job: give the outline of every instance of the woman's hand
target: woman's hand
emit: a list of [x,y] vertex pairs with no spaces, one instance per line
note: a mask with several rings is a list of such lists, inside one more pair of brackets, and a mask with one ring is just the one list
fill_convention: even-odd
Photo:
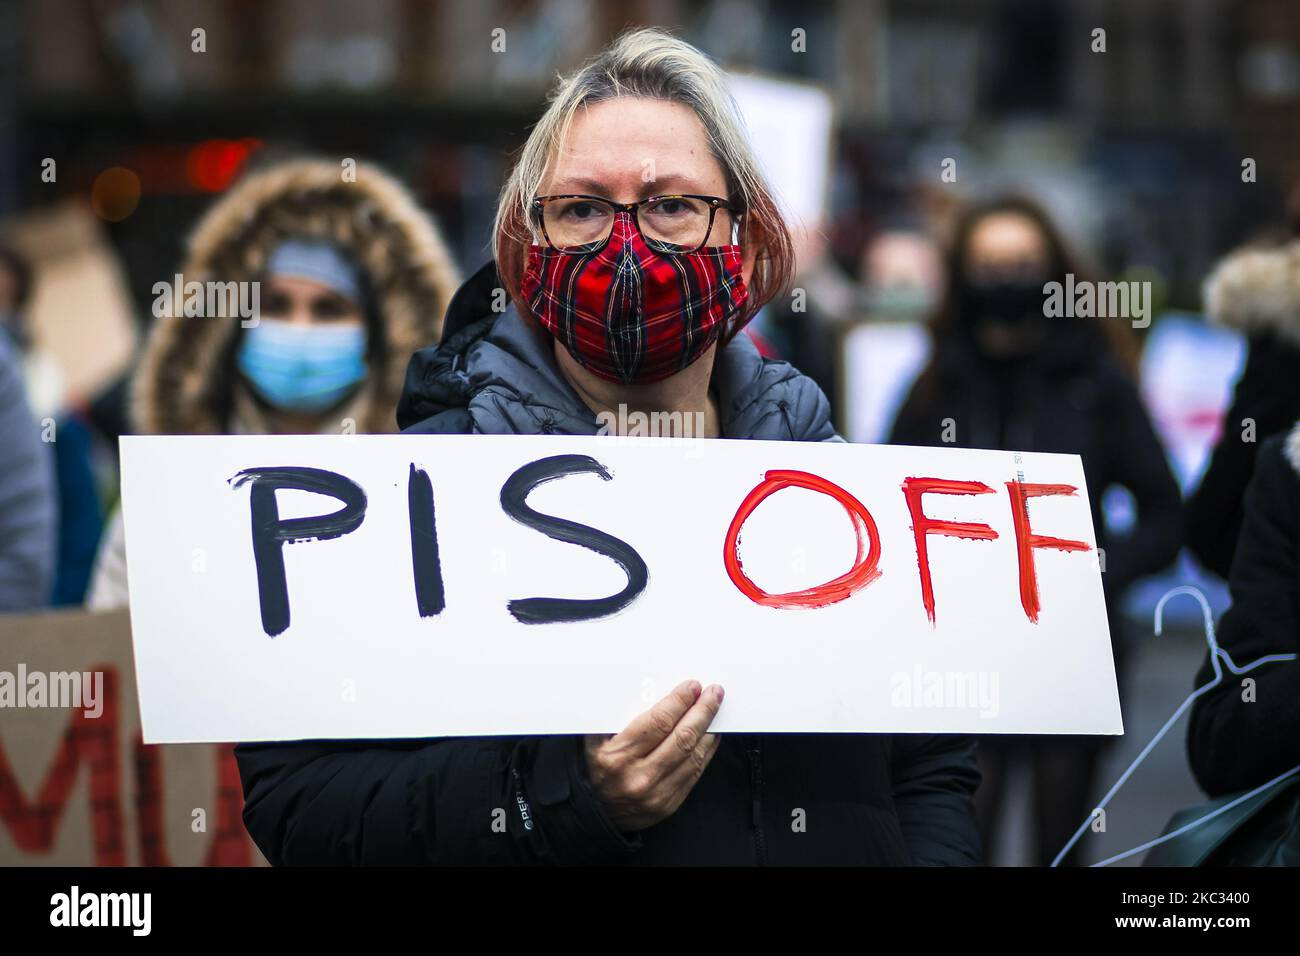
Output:
[[715,754],[720,742],[718,735],[707,732],[722,703],[724,691],[716,684],[702,691],[698,681],[685,681],[616,735],[587,735],[585,745],[589,778],[611,822],[622,832],[633,832],[647,828],[671,815],[681,805]]

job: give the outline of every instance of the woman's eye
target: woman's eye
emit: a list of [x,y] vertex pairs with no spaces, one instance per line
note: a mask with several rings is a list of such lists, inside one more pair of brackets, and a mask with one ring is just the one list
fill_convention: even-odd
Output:
[[285,315],[289,310],[289,303],[287,297],[277,294],[272,294],[267,296],[260,306],[260,312],[264,314],[273,315]]
[[314,317],[322,319],[335,319],[350,315],[351,309],[346,303],[334,298],[328,299],[316,300],[313,304],[312,312]]
[[672,216],[682,215],[687,212],[689,208],[686,203],[679,199],[666,199],[651,205],[651,210],[655,215]]
[[577,203],[567,208],[565,212],[566,216],[580,221],[600,216],[603,213],[600,207],[592,203]]

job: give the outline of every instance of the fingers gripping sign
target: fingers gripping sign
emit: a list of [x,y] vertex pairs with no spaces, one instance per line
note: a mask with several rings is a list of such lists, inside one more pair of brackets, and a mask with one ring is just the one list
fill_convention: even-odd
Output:
[[721,686],[715,684],[703,689],[698,681],[685,681],[652,707],[635,718],[623,731],[614,735],[588,735],[584,740],[590,780],[612,823],[622,832],[637,832],[665,819],[680,807],[713,758],[721,741],[719,736],[708,731],[720,708],[725,694]]

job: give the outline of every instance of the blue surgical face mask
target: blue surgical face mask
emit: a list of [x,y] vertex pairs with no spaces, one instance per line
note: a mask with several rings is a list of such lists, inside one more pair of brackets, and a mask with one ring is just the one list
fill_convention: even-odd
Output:
[[273,406],[288,411],[311,413],[323,412],[342,400],[368,374],[365,358],[367,335],[365,327],[357,324],[328,325],[291,323],[283,320],[261,319],[258,324],[245,330],[238,356],[238,367],[258,394]]

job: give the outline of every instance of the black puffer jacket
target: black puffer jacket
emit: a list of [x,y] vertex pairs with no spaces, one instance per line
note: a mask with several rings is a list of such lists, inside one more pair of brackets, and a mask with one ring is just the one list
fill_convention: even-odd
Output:
[[[942,736],[728,734],[694,790],[674,815],[637,835],[622,835],[609,824],[587,778],[581,737],[557,736],[242,745],[236,749],[245,793],[244,822],[263,853],[275,864],[564,863],[698,864],[974,864],[981,857],[970,801],[979,779],[970,738]],[[398,420],[410,432],[595,434],[598,422],[557,371],[548,339],[511,310],[495,316],[488,305],[499,280],[488,266],[461,288],[448,313],[442,344],[414,355]],[[785,363],[763,359],[743,333],[718,353],[714,380],[725,437],[835,441],[826,400],[814,384]],[[505,833],[493,827],[504,811]],[[518,808],[529,807],[528,825]]]
[[[1300,653],[1300,427],[1297,423],[1289,434],[1277,435],[1262,443],[1245,498],[1242,527],[1229,577],[1233,603],[1220,620],[1217,640],[1239,668],[1264,657]],[[1224,681],[1195,702],[1188,727],[1189,762],[1199,783],[1212,797],[1257,787],[1300,763],[1300,664],[1294,660],[1265,663],[1246,675],[1255,681],[1253,699],[1247,699],[1242,677],[1224,670]],[[1208,658],[1196,676],[1195,686],[1203,687],[1215,678]]]

